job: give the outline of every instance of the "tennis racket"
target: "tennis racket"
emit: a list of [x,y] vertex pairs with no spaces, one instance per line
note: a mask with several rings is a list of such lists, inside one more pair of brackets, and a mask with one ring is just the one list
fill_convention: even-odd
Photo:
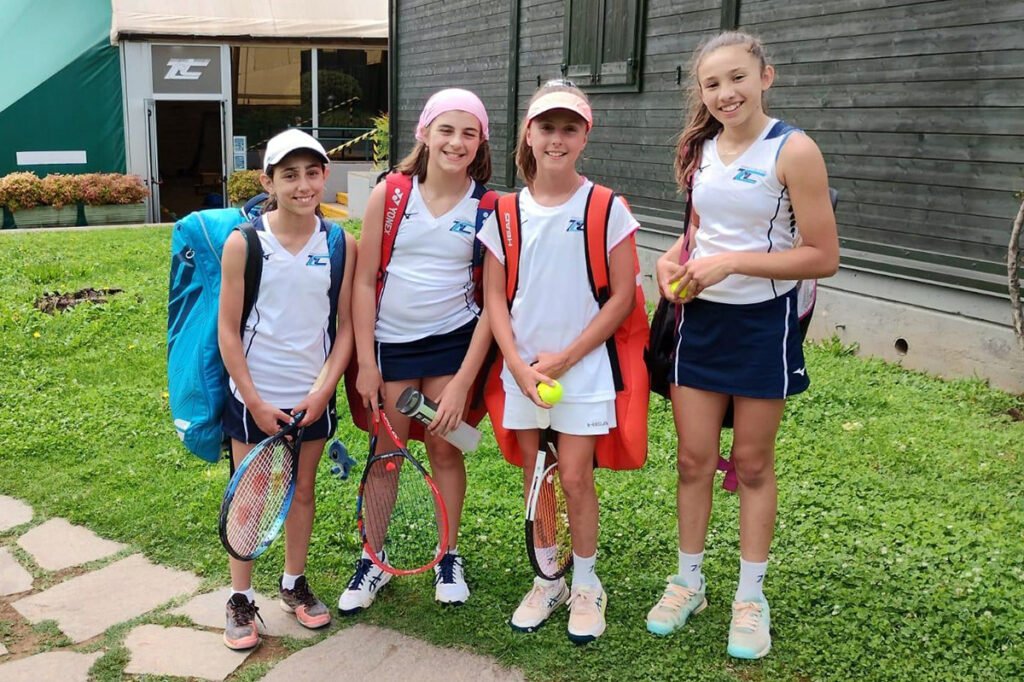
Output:
[[549,410],[538,407],[538,421],[541,428],[539,446],[528,494],[525,527],[525,540],[528,557],[536,575],[547,580],[557,580],[572,566],[572,548],[566,499],[560,482],[555,434],[550,428]]
[[[231,556],[242,561],[249,561],[261,555],[280,534],[289,510],[296,486],[299,453],[301,446],[303,430],[297,426],[306,414],[303,410],[293,415],[290,423],[272,436],[258,443],[246,456],[232,476],[223,498],[219,518],[219,532],[222,543]],[[309,392],[316,392],[325,382],[328,368],[325,363]]]
[[[357,524],[364,549],[380,569],[394,575],[409,575],[427,571],[436,565],[447,550],[449,534],[446,507],[437,486],[424,468],[411,454],[394,432],[384,412],[380,410],[373,418],[367,463],[363,473],[357,498]],[[384,441],[380,438],[383,425]]]
[[222,543],[230,555],[239,560],[248,561],[260,556],[280,534],[295,491],[299,453],[303,430],[297,426],[306,413],[300,412],[292,416],[290,423],[272,436],[260,442],[250,451],[234,473],[225,492],[220,511],[219,530]]

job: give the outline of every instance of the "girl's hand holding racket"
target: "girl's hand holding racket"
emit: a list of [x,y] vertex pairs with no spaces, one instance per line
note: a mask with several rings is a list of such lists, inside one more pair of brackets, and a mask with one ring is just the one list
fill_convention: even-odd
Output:
[[328,405],[332,396],[331,392],[320,389],[311,393],[304,399],[297,404],[293,409],[293,414],[304,413],[304,416],[297,426],[305,428],[316,422],[322,416]]
[[266,434],[274,434],[281,430],[283,426],[291,422],[292,416],[263,400],[259,400],[256,404],[247,407],[255,422],[261,431]]
[[378,413],[379,407],[386,397],[384,383],[378,367],[375,363],[365,364],[360,362],[356,385],[356,389],[362,398],[364,409],[372,410],[374,418]]

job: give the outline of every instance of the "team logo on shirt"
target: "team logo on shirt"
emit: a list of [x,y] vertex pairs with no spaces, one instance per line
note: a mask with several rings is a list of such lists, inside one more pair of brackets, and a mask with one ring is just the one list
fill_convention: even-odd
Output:
[[455,220],[449,231],[467,235],[473,235],[474,233],[475,225],[471,222],[463,220]]
[[758,179],[766,177],[767,173],[763,170],[741,167],[740,167],[733,180],[750,184],[757,184]]
[[329,255],[325,254],[312,254],[308,256],[306,267],[321,267],[329,265]]
[[584,232],[584,220],[581,218],[570,218],[566,232]]

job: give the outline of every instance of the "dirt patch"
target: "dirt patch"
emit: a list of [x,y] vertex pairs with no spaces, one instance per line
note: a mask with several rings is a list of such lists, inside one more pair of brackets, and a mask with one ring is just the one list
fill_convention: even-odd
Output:
[[[10,657],[3,660],[5,662],[36,653],[45,637],[34,630],[31,624],[26,620],[6,601],[0,601],[0,629],[4,634],[3,641],[9,652]],[[13,595],[21,598],[23,594]]]
[[1006,413],[1015,421],[1024,421],[1024,410],[1017,408],[1010,408]]
[[73,293],[46,292],[36,300],[35,307],[45,313],[53,314],[73,307],[84,302],[96,304],[107,302],[107,297],[123,292],[123,289],[113,288],[95,289],[90,287],[82,289]]

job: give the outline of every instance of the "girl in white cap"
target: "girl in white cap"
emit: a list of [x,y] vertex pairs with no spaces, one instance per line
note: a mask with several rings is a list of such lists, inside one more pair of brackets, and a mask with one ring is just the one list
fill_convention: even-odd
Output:
[[[434,94],[423,108],[416,129],[416,146],[398,165],[395,174],[376,186],[370,196],[363,223],[353,299],[353,312],[358,363],[357,390],[363,405],[351,404],[352,411],[383,408],[399,439],[408,440],[411,420],[396,409],[396,401],[406,388],[414,388],[439,404],[436,418],[423,437],[433,477],[440,490],[448,512],[449,546],[435,569],[435,599],[443,604],[458,605],[468,600],[469,592],[457,543],[466,486],[466,472],[462,452],[442,437],[462,422],[472,387],[490,343],[489,327],[478,301],[474,273],[475,241],[479,205],[491,173],[488,115],[480,98],[465,89],[445,89]],[[364,551],[339,602],[339,612],[348,616],[369,607],[391,577]],[[386,563],[386,556],[377,556],[377,562]]]
[[[316,470],[325,444],[336,430],[335,390],[352,354],[351,288],[355,257],[355,239],[344,234],[345,265],[334,309],[331,303],[337,277],[332,277],[328,233],[331,228],[317,216],[329,168],[326,151],[314,137],[296,129],[290,129],[268,140],[261,183],[271,198],[255,226],[263,252],[259,290],[248,318],[242,321],[247,247],[243,234],[235,230],[226,241],[223,252],[218,337],[221,354],[231,379],[222,422],[224,433],[230,437],[234,463],[238,465],[253,446],[290,422],[290,413],[307,412],[299,425],[304,427],[295,491],[285,525],[285,563],[280,585],[281,605],[307,628],[322,628],[332,621],[328,608],[314,595],[304,575],[315,508],[314,498]],[[248,649],[260,642],[254,618],[257,614],[251,582],[252,562],[230,558],[232,593],[228,602],[224,641],[230,649]],[[320,389],[310,392],[322,368],[327,370]]]
[[[515,160],[527,187],[517,195],[519,232],[518,283],[510,307],[508,299],[505,244],[510,222],[502,203],[478,236],[488,250],[485,269],[485,300],[495,338],[506,361],[501,376],[505,394],[503,428],[514,431],[523,462],[524,484],[529,488],[544,420],[558,435],[558,467],[567,503],[573,555],[572,588],[562,578],[552,581],[538,577],[511,618],[510,625],[518,631],[533,632],[560,606],[569,601],[568,637],[576,643],[587,643],[604,633],[606,596],[595,569],[598,528],[598,500],[594,484],[593,471],[596,439],[616,427],[615,385],[606,342],[635,307],[635,245],[631,237],[640,226],[620,197],[612,200],[607,218],[607,252],[611,297],[600,307],[588,281],[585,227],[586,210],[594,184],[579,174],[576,167],[594,121],[586,95],[568,81],[553,81],[540,88],[531,100],[520,133]],[[538,383],[551,384],[557,378],[564,392],[559,404],[551,406],[538,396]]]

